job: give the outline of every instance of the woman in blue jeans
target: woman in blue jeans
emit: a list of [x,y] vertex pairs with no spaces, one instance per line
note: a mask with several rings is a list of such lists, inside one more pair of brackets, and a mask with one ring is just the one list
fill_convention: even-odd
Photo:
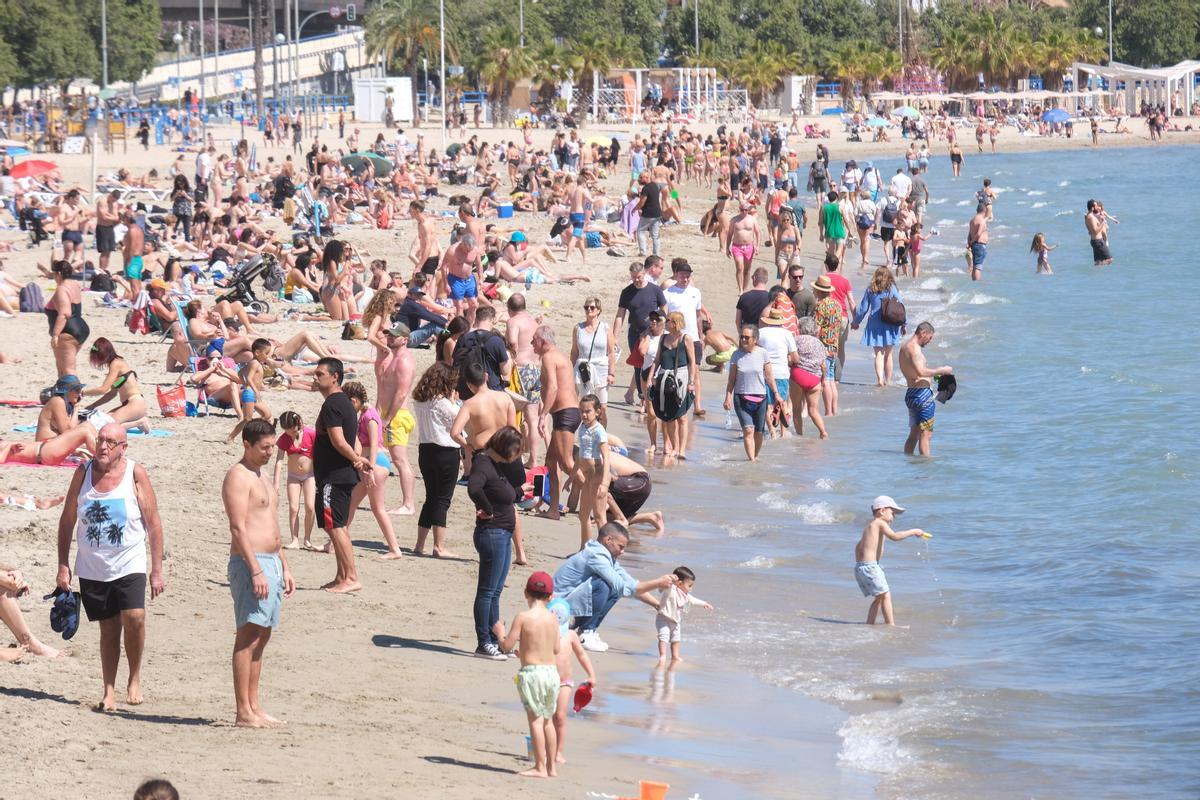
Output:
[[479,556],[479,574],[474,605],[474,621],[478,645],[475,653],[477,657],[501,660],[508,658],[497,646],[503,638],[503,627],[499,615],[500,597],[511,563],[512,537],[516,522],[515,501],[524,493],[525,475],[520,459],[523,444],[521,434],[512,426],[505,426],[492,435],[485,450],[474,454],[468,485],[468,494],[476,506],[476,526],[474,532],[474,544]]
[[724,409],[735,411],[742,431],[745,450],[750,461],[756,461],[762,449],[768,408],[767,399],[767,387],[775,385],[769,357],[765,349],[758,346],[759,333],[756,325],[743,325],[740,331],[739,347],[730,360],[727,390]]

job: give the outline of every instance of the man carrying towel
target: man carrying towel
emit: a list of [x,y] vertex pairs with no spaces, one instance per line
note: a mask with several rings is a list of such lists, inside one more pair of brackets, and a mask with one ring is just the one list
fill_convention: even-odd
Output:
[[572,627],[580,632],[581,642],[585,649],[602,653],[610,647],[600,639],[597,629],[620,598],[634,595],[649,605],[656,606],[656,599],[647,594],[673,585],[677,580],[674,575],[669,573],[653,580],[638,582],[616,561],[628,545],[628,530],[618,522],[610,522],[600,527],[597,540],[589,541],[584,548],[566,560],[554,575],[555,595],[567,599],[573,619]]
[[275,430],[271,423],[261,419],[248,422],[242,430],[243,458],[226,472],[222,488],[222,499],[230,527],[231,543],[227,574],[234,605],[236,633],[233,657],[233,671],[237,727],[273,727],[281,723],[261,708],[259,701],[259,684],[264,650],[279,622],[282,599],[293,595],[295,584],[282,549],[278,520],[278,495],[275,483],[262,472],[275,451]]
[[[116,710],[115,684],[123,636],[129,671],[126,703],[139,706],[143,701],[139,677],[145,637],[145,594],[148,571],[152,599],[165,592],[162,568],[163,534],[155,493],[145,468],[126,457],[127,433],[122,424],[110,423],[99,429],[94,459],[75,470],[58,525],[58,562],[57,587],[70,592],[72,572],[68,565],[73,531],[78,548],[74,567],[79,579],[81,600],[88,619],[100,624],[100,652],[104,686],[102,699],[95,707],[99,712]],[[146,543],[150,545],[150,567],[147,571]]]

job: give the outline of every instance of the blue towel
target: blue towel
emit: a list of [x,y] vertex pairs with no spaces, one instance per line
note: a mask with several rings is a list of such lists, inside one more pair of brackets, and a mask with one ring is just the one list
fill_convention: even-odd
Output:
[[[37,429],[37,424],[31,424],[27,425],[16,425],[11,428],[12,432],[29,433],[36,433]],[[173,432],[164,430],[154,429],[148,434],[152,437],[157,437],[161,438],[173,436]],[[132,436],[141,436],[148,435],[139,429],[130,429],[127,433]]]

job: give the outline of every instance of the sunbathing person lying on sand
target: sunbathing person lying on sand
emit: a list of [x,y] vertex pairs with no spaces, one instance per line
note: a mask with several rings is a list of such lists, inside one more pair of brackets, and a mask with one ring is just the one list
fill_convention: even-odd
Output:
[[[51,658],[57,658],[68,654],[43,644],[35,637],[25,620],[18,604],[17,598],[30,592],[30,587],[19,571],[0,566],[0,619],[17,639],[17,646],[0,649],[0,662],[17,662],[27,654]],[[61,502],[63,498],[59,497],[56,502]]]
[[[96,445],[97,430],[90,421],[86,421],[49,440],[33,443],[24,443],[8,441],[0,441],[0,463],[19,463],[52,466],[58,466],[82,448],[94,453]],[[111,421],[106,418],[103,422]]]

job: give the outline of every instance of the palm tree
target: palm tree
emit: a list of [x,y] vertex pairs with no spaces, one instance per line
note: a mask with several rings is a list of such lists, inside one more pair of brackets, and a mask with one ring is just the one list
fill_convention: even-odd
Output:
[[976,88],[976,72],[968,62],[971,45],[967,33],[959,28],[947,32],[941,43],[931,49],[931,63],[944,77],[947,89],[953,91],[966,91]]
[[368,14],[365,21],[365,31],[369,58],[382,57],[387,65],[399,61],[405,73],[411,75],[412,101],[414,113],[417,107],[418,67],[422,53],[433,55],[438,52],[439,38],[439,20],[437,4],[430,0],[382,0]]
[[[264,78],[264,62],[263,53],[267,22],[266,17],[264,0],[253,0],[250,11],[252,19],[254,58],[253,65],[255,92],[255,107],[257,119],[262,120],[265,114],[264,94],[263,90]],[[278,87],[274,87],[273,94],[278,95]]]
[[599,79],[618,64],[618,46],[614,41],[589,33],[571,44],[571,50],[578,61],[580,76],[590,74],[593,82],[580,97],[590,97],[593,119],[598,115],[598,98],[595,89],[599,83]]
[[839,81],[841,95],[844,101],[851,101],[855,83],[862,81],[866,74],[864,61],[870,55],[870,44],[862,40],[856,40],[842,45],[831,52],[827,57],[825,67],[826,77],[832,77]]
[[539,99],[543,102],[549,102],[557,88],[563,81],[570,80],[582,72],[582,61],[571,49],[548,41],[534,51],[533,58],[536,66],[535,83],[538,87]]
[[966,27],[968,49],[964,55],[973,72],[982,73],[987,83],[1009,84],[1012,79],[1027,71],[1031,54],[1031,43],[1026,33],[1016,28],[1007,18],[999,17],[989,11],[972,18]]
[[864,60],[863,74],[864,88],[864,93],[868,95],[877,90],[882,82],[886,81],[891,83],[894,89],[900,82],[899,78],[903,71],[903,63],[899,53],[894,49],[880,45],[875,45],[870,54]]
[[516,83],[535,74],[536,64],[529,51],[520,45],[518,31],[510,25],[489,30],[481,44],[476,69],[492,100],[495,110],[493,121],[507,124],[509,117],[509,103]]
[[768,92],[774,89],[785,74],[799,71],[803,60],[798,53],[789,51],[781,43],[774,41],[764,42],[758,41],[750,51],[736,61],[733,72],[736,78],[748,91],[757,105],[761,105]]

